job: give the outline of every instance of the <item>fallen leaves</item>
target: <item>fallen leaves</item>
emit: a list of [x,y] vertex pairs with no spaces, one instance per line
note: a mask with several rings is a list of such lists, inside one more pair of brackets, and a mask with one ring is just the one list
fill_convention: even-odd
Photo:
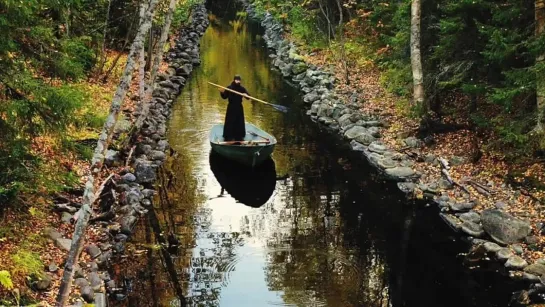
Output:
[[[418,149],[419,157],[431,156],[449,158],[456,156],[463,157],[467,162],[471,160],[476,151],[481,151],[482,155],[477,162],[452,166],[449,172],[454,180],[462,183],[468,179],[474,180],[478,185],[465,183],[463,187],[470,191],[471,195],[466,195],[458,188],[441,192],[458,201],[476,200],[477,205],[473,210],[480,211],[489,208],[496,208],[497,204],[505,204],[504,210],[515,216],[529,220],[536,234],[536,224],[545,221],[545,211],[539,200],[545,200],[545,165],[543,161],[531,163],[530,165],[508,161],[501,150],[482,150],[483,144],[489,143],[498,137],[491,133],[479,133],[463,129],[461,130],[433,135],[434,145]],[[354,92],[360,93],[361,112],[378,116],[388,124],[382,131],[382,140],[388,147],[399,151],[406,145],[401,142],[404,138],[413,135],[419,126],[418,120],[410,117],[409,106],[399,98],[387,92],[381,84],[381,73],[377,67],[367,65],[363,68],[355,64],[349,68],[350,84],[345,83],[345,72],[339,60],[331,70],[337,79],[335,89],[341,101],[349,102]],[[422,176],[418,183],[436,183],[441,177],[441,169],[438,164],[415,161],[414,167]],[[330,50],[314,50],[307,57],[309,62],[327,71],[335,57]],[[538,236],[538,242],[530,247],[526,244],[522,244],[524,251],[523,257],[527,260],[536,260],[544,257],[545,236]],[[522,173],[517,179],[520,183],[531,181],[531,187],[527,189],[518,188],[508,178],[514,173]],[[467,123],[470,116],[458,118],[445,118],[447,122]],[[452,103],[468,103],[459,96],[452,96]],[[479,184],[495,192],[485,196],[482,188],[476,188]],[[415,197],[423,198],[422,191],[418,190]]]
[[[37,306],[53,306],[63,273],[62,265],[67,257],[68,252],[60,249],[45,235],[45,229],[50,227],[56,230],[65,238],[71,239],[75,225],[61,223],[59,215],[51,210],[53,203],[49,194],[51,190],[43,186],[37,193],[21,195],[22,201],[30,206],[23,212],[16,208],[9,209],[4,213],[2,227],[0,227],[0,268],[11,273],[11,279],[14,286],[21,294],[40,302]],[[89,171],[89,162],[81,159],[75,152],[62,150],[62,141],[56,134],[37,136],[32,142],[32,153],[48,161],[40,171],[41,176],[49,176],[49,181],[56,182],[61,182],[59,167],[72,172],[81,186],[85,181],[85,176]],[[27,284],[27,276],[16,273],[15,264],[10,257],[23,247],[39,254],[45,270],[52,263],[60,267],[54,272],[50,272],[53,280],[49,291],[37,292],[31,291]],[[78,85],[88,89],[96,104],[92,111],[94,115],[107,114],[117,85],[115,75],[104,85],[97,80],[91,79]],[[123,114],[132,114],[139,102],[136,94],[138,89],[137,78],[134,78],[124,102],[123,109]],[[74,127],[69,127],[67,134],[74,138],[81,136],[85,138],[94,139],[98,138],[98,131],[81,131]],[[86,232],[86,244],[98,242],[102,233],[98,226],[90,226]],[[97,185],[112,172],[121,168],[103,170],[96,180]],[[0,286],[0,297],[11,299],[13,294]],[[76,203],[81,202],[81,196],[63,195]],[[86,259],[90,256],[83,252],[80,259]],[[129,116],[128,120],[132,121],[135,119]],[[114,52],[109,56],[116,56]],[[92,143],[93,148],[96,143]]]

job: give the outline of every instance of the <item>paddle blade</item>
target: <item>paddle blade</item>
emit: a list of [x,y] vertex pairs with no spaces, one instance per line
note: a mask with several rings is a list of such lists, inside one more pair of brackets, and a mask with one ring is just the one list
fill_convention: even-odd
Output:
[[271,104],[272,107],[277,110],[282,112],[287,113],[289,109],[288,108],[288,107],[280,105]]

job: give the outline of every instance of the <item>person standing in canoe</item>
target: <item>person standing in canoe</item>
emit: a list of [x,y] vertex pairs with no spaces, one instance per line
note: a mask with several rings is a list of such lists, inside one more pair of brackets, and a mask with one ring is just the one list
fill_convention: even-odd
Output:
[[[223,136],[225,141],[243,141],[246,135],[244,113],[242,102],[243,96],[226,90],[220,90],[220,94],[223,99],[228,99],[228,105],[225,118]],[[227,88],[244,94],[245,99],[250,99],[248,91],[241,85],[241,78],[239,75],[235,75],[231,84]]]

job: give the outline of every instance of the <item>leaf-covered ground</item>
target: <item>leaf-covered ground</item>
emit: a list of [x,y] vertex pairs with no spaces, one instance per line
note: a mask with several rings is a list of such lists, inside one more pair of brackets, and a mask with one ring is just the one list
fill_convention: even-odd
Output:
[[[65,238],[72,238],[74,224],[62,224],[60,214],[53,211],[54,204],[60,202],[53,199],[51,193],[71,186],[82,187],[89,169],[89,159],[76,151],[63,149],[61,136],[52,134],[34,138],[32,146],[33,154],[42,158],[45,162],[39,170],[40,187],[36,193],[22,193],[18,200],[21,206],[17,208],[10,208],[5,212],[0,230],[0,270],[9,270],[14,288],[9,290],[0,286],[0,305],[14,303],[18,292],[22,302],[37,301],[39,306],[53,306],[55,301],[63,271],[61,267],[68,253],[55,245],[45,234],[47,228],[55,229]],[[90,95],[91,104],[79,110],[82,114],[92,109],[92,114],[104,117],[108,114],[112,98],[118,84],[119,77],[127,56],[122,54],[108,81],[104,84],[99,78],[82,81],[76,84]],[[39,292],[30,291],[26,277],[33,272],[40,273],[47,271],[50,264],[54,264],[60,268],[52,273],[52,285],[47,291]],[[82,129],[78,127],[69,127],[64,136],[76,142],[83,141],[90,152],[94,150],[101,126],[98,128]],[[72,202],[77,203],[81,202],[81,197],[61,191],[59,195]],[[124,111],[134,110],[133,94],[129,94],[125,100]],[[117,52],[109,51],[106,67],[117,57]],[[94,230],[88,230],[86,244],[95,240]],[[28,255],[24,261],[18,260],[14,255]],[[131,86],[130,93],[135,93],[136,82]],[[66,173],[71,173],[70,180],[66,180]],[[102,176],[107,177],[109,171],[105,170]],[[58,181],[60,186],[49,186]],[[100,177],[97,181],[97,187],[101,181]],[[87,254],[82,253],[82,259]]]
[[[448,159],[454,156],[463,157],[466,162],[460,165],[451,165],[450,174],[454,180],[460,183],[472,193],[468,197],[458,186],[451,190],[440,191],[461,202],[473,199],[477,201],[476,212],[506,204],[504,210],[516,216],[530,221],[534,229],[538,234],[537,224],[545,220],[545,214],[543,204],[545,193],[541,187],[545,187],[545,166],[543,161],[522,160],[525,162],[514,162],[506,157],[505,152],[488,148],[483,150],[483,145],[492,143],[499,137],[490,132],[480,133],[466,129],[433,135],[434,145],[425,146],[417,151],[420,157],[431,155]],[[337,78],[336,89],[342,100],[349,101],[352,94],[357,91],[362,99],[361,110],[366,113],[379,115],[388,125],[382,132],[382,141],[394,150],[403,151],[408,150],[402,139],[410,136],[414,136],[419,126],[419,122],[410,116],[407,105],[401,99],[386,91],[381,82],[381,72],[371,65],[354,65],[349,67],[350,84],[346,86],[344,66],[328,50],[315,51],[306,57],[308,61],[320,67],[331,67],[332,63],[336,63],[333,70]],[[415,161],[414,169],[421,173],[420,183],[428,183],[437,182],[441,177],[441,165]],[[535,260],[544,257],[545,236],[539,236],[537,244],[530,246],[524,243],[524,259]],[[485,186],[490,193],[478,191],[474,185],[465,182],[469,179]],[[482,156],[474,163],[470,162],[476,150],[482,150]],[[455,118],[456,123],[464,123],[464,118]],[[462,102],[468,104],[467,100]]]

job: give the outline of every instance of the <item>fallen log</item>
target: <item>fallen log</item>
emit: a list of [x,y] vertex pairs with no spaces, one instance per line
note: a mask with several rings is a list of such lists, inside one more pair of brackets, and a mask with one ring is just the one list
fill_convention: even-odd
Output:
[[519,189],[521,193],[522,194],[529,197],[536,202],[540,204],[543,204],[543,201],[536,197],[528,191],[522,188],[520,189]]
[[98,198],[100,197],[105,187],[113,177],[114,175],[114,173],[112,173],[106,178],[97,190],[95,197]]
[[57,212],[67,212],[72,214],[78,211],[78,209],[69,205],[71,205],[71,203],[63,203],[61,204],[54,204],[53,210]]
[[473,186],[478,192],[486,196],[490,196],[491,194],[495,194],[496,192],[491,190],[487,187],[475,181],[470,179],[465,181],[466,182]]
[[446,178],[449,182],[449,183],[457,186],[467,193],[471,195],[471,192],[464,186],[453,179],[452,178],[449,173],[448,170],[443,168],[441,172]]
[[129,152],[129,154],[126,160],[125,166],[127,167],[129,164],[131,160],[133,154],[136,147],[137,146],[132,146]]
[[439,158],[438,159],[438,160],[444,169],[449,170],[450,168],[449,164],[447,160],[441,157]]
[[90,219],[89,221],[90,223],[94,223],[100,221],[109,221],[115,218],[116,215],[115,214],[112,209],[111,211],[108,211]]
[[400,148],[399,151],[405,154],[411,158],[415,160],[418,160],[419,156],[419,154],[411,149],[410,147],[406,146],[407,147]]

